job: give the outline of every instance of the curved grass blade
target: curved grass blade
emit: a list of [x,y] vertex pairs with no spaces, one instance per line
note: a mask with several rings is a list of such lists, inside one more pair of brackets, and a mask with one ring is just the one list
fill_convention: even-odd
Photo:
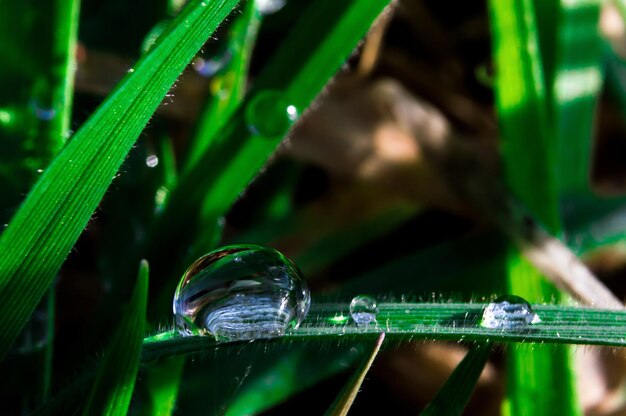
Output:
[[343,416],[347,415],[360,389],[363,382],[381,347],[384,341],[385,333],[383,332],[378,337],[375,342],[374,346],[370,353],[363,361],[356,370],[353,375],[335,401],[329,408],[325,414],[328,416]]
[[175,19],[151,51],[140,60],[132,71],[76,134],[41,177],[0,238],[0,358],[4,355],[49,285],[92,215],[128,152],[163,98],[178,76],[211,34],[239,0],[218,0],[210,2],[194,1]]
[[104,358],[83,413],[85,415],[126,415],[132,395],[140,363],[140,359],[145,323],[148,288],[148,263],[144,260],[140,265],[137,280],[130,303],[122,321],[106,350]]
[[428,405],[421,414],[421,416],[456,416],[461,415],[469,400],[479,378],[488,360],[491,350],[491,343],[479,344],[472,347],[461,362],[455,369],[443,386],[438,392],[436,396]]

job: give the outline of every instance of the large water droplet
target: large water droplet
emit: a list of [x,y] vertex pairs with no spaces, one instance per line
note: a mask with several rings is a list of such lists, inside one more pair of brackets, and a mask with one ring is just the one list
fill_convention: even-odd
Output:
[[272,337],[282,335],[288,327],[297,327],[307,314],[310,303],[310,293],[298,268],[287,258],[276,250],[256,245],[235,245],[225,247],[211,252],[195,261],[184,274],[176,291],[173,304],[174,313],[179,331],[184,335],[207,334],[231,340],[247,340]]
[[271,138],[281,136],[285,134],[298,116],[298,111],[296,107],[288,103],[281,92],[269,90],[258,93],[247,106],[245,112],[246,121],[249,130],[252,134]]
[[376,319],[378,312],[378,308],[376,300],[372,297],[364,295],[360,295],[353,298],[350,304],[350,314],[355,323],[359,326],[366,326],[376,321]]
[[497,298],[484,309],[482,319],[480,325],[483,327],[493,329],[518,329],[541,321],[539,317],[533,310],[530,304],[524,299],[518,296],[511,295],[508,295]]

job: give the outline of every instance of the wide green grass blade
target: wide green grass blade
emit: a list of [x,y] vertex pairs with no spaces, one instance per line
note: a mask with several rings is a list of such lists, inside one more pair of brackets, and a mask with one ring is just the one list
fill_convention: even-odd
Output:
[[540,219],[544,226],[554,233],[560,226],[554,167],[550,164],[555,158],[555,141],[551,134],[552,130],[547,105],[533,8],[531,0],[516,0],[498,1],[494,0],[489,3],[494,41],[493,52],[497,69],[496,78],[496,100],[502,138],[502,150],[507,183],[517,198],[525,204],[533,215]]
[[211,2],[194,1],[175,19],[152,50],[139,61],[133,70],[103,104],[74,136],[42,176],[0,238],[0,336],[0,358],[4,355],[56,274],[67,255],[86,225],[131,147],[169,89],[197,51],[236,4],[238,0],[220,0]]
[[461,415],[468,402],[489,357],[491,350],[491,345],[487,343],[485,344],[478,344],[471,348],[461,362],[455,369],[443,386],[438,392],[436,396],[428,405],[421,414],[421,416],[456,416]]
[[[503,343],[532,343],[535,349],[541,344],[564,344],[597,345],[621,347],[626,345],[626,311],[608,310],[558,305],[532,305],[542,321],[525,328],[508,330],[485,328],[479,325],[486,303],[379,303],[378,324],[365,327],[357,327],[350,321],[348,304],[319,304],[314,306],[299,328],[290,330],[284,336],[261,342],[279,343],[285,341],[287,346],[297,342],[362,340],[374,340],[384,330],[386,341],[446,340]],[[141,361],[147,362],[175,355],[196,353],[243,344],[240,342],[218,342],[211,336],[180,336],[177,332],[168,331],[145,338]],[[516,349],[524,345],[516,345]]]
[[[597,345],[626,347],[626,311],[606,310],[558,305],[532,305],[541,321],[528,327],[509,330],[483,328],[479,325],[486,303],[379,303],[378,324],[360,328],[351,322],[349,316],[349,304],[334,304],[315,304],[299,328],[289,330],[285,336],[266,340],[258,340],[252,344],[247,341],[217,341],[211,336],[180,336],[177,331],[162,332],[144,338],[141,361],[146,365],[172,357],[190,354],[200,354],[218,350],[230,356],[241,353],[241,348],[247,345],[265,345],[284,350],[279,356],[287,357],[283,367],[287,381],[298,385],[297,371],[308,371],[309,367],[302,367],[300,358],[294,359],[284,353],[296,348],[310,348],[309,354],[319,355],[319,346],[345,345],[349,341],[353,346],[358,341],[372,342],[384,331],[387,345],[404,341],[435,340],[512,344],[513,349],[519,349],[525,343],[532,343],[534,348],[544,344],[564,344]],[[254,386],[242,396],[254,402],[247,404],[240,400],[234,401],[229,409],[229,415],[249,414],[265,410],[263,403],[275,404],[287,397],[282,390],[278,391],[260,379],[257,392]],[[37,414],[54,414],[56,409],[67,409],[67,403],[75,399],[90,377],[86,377],[77,381]],[[337,369],[328,374],[334,374],[358,357],[353,355],[348,361],[335,355]],[[273,395],[270,400],[259,397],[264,395]],[[312,358],[311,368],[318,363]]]
[[385,333],[383,332],[378,336],[370,353],[362,362],[356,370],[344,388],[340,393],[336,399],[331,405],[325,414],[328,416],[346,416],[353,404],[364,380],[378,353],[384,341]]
[[145,325],[146,309],[148,293],[148,263],[142,260],[133,294],[123,319],[108,345],[95,382],[84,410],[83,415],[101,415],[122,416],[127,414],[140,364],[140,358]]

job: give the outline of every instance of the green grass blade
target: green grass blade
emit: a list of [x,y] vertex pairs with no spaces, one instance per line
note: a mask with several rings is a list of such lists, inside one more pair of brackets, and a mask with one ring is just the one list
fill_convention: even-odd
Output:
[[548,115],[543,76],[537,41],[532,0],[516,0],[498,1],[494,0],[489,3],[494,41],[494,57],[497,69],[496,80],[496,100],[502,138],[506,178],[511,190],[552,233],[560,227],[555,177],[550,162],[554,160],[555,144]]
[[135,288],[127,310],[121,323],[107,348],[95,382],[83,413],[85,415],[126,415],[132,395],[140,363],[140,359],[145,323],[148,288],[148,263],[142,260]]
[[[360,344],[345,351],[338,349],[328,354],[320,354],[319,346],[314,344],[310,345],[304,344],[299,348],[282,353],[267,369],[263,369],[259,375],[243,384],[242,389],[228,405],[226,415],[231,416],[258,414],[315,385],[320,381],[330,377],[357,363],[363,355]],[[267,382],[268,379],[273,380],[272,384]]]
[[[514,349],[520,348],[519,343],[532,343],[535,348],[542,344],[564,344],[597,345],[626,347],[626,311],[607,310],[557,305],[532,305],[542,321],[527,328],[508,330],[482,328],[479,323],[486,304],[482,303],[379,303],[378,324],[365,327],[354,326],[349,317],[349,304],[315,304],[299,328],[289,330],[285,336],[266,340],[258,340],[253,344],[265,343],[288,351],[295,347],[310,348],[310,355],[319,355],[318,341],[324,345],[349,342],[353,344],[359,341],[372,342],[384,331],[387,345],[396,341],[438,340],[489,343],[516,344]],[[249,341],[219,342],[208,336],[180,336],[177,331],[166,331],[144,338],[141,360],[146,365],[171,357],[189,354],[199,354],[215,350],[239,349],[244,345],[249,345]],[[229,407],[229,414],[235,415],[259,412],[268,408],[261,405],[267,401],[257,395],[273,395],[270,406],[284,399],[285,395],[270,388],[255,393],[254,384],[251,391],[242,396],[255,401],[251,407],[239,400]],[[37,414],[54,414],[56,409],[67,409],[67,403],[75,400],[78,393],[88,380],[86,376],[77,381]],[[298,379],[293,377],[299,370],[307,371],[318,364],[313,357],[310,367],[301,367],[297,365],[302,359],[288,359],[284,364],[287,379],[296,384]],[[338,369],[353,361],[338,360]],[[259,381],[259,386],[268,387],[266,383]]]
[[0,308],[0,357],[3,356],[58,271],[67,255],[86,225],[131,147],[165,95],[180,73],[219,24],[235,6],[238,0],[220,0],[209,3],[194,1],[175,19],[153,49],[138,62],[133,72],[126,77],[112,94],[76,134],[41,177],[0,238]]
[[[485,329],[479,323],[486,304],[482,303],[379,303],[378,324],[360,328],[351,323],[349,316],[349,305],[339,304],[319,304],[314,306],[299,328],[290,330],[282,337],[275,338],[267,342],[300,342],[338,340],[374,340],[383,330],[387,341],[430,340],[442,340],[505,343],[564,344],[599,345],[620,347],[626,345],[626,311],[607,310],[559,305],[532,305],[542,322],[518,330]],[[145,338],[141,360],[148,362],[170,356],[206,351],[240,343],[216,342],[214,338],[205,336],[180,336],[176,331],[168,331]]]
[[343,416],[347,415],[360,389],[363,382],[381,347],[384,341],[385,333],[383,332],[378,337],[370,353],[363,361],[356,370],[351,378],[330,407],[325,414],[328,416]]
[[146,390],[149,397],[141,414],[145,415],[160,416],[168,416],[173,414],[175,407],[185,362],[185,357],[173,357],[173,358],[158,362],[150,366],[145,376]]
[[468,402],[489,357],[491,350],[491,346],[488,342],[487,344],[478,344],[471,348],[461,362],[455,369],[438,393],[421,414],[421,416],[433,416],[437,415],[446,416],[454,416],[461,415]]

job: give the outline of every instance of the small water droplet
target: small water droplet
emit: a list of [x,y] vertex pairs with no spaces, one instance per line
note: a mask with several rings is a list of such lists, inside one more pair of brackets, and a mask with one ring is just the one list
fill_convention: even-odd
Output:
[[267,15],[275,13],[282,9],[286,4],[286,0],[258,0],[256,4],[260,14],[263,15]]
[[247,124],[249,130],[252,134],[272,138],[284,135],[299,115],[296,107],[288,103],[281,92],[277,91],[264,91],[257,94],[246,107],[245,114]]
[[132,68],[130,68],[126,71],[129,73],[134,73],[135,69],[131,67]]
[[43,121],[50,121],[55,118],[57,113],[55,109],[47,107],[40,105],[38,102],[34,101],[31,104],[32,110],[37,118]]
[[157,166],[159,162],[159,160],[157,156],[155,155],[151,155],[146,158],[146,165],[151,168],[153,168]]
[[360,295],[353,298],[350,304],[350,313],[352,318],[357,325],[358,326],[366,326],[376,321],[376,319],[378,312],[377,301],[372,297],[364,295]]
[[484,309],[480,326],[492,329],[512,329],[521,328],[531,324],[537,323],[541,321],[537,314],[533,310],[530,304],[521,297],[512,295],[508,295],[497,298]]
[[310,303],[310,293],[298,268],[287,258],[276,250],[256,245],[236,245],[224,247],[211,252],[195,261],[184,274],[174,296],[173,308],[178,328],[182,335],[210,334],[218,339],[243,340],[272,337],[281,335],[290,327],[297,327],[307,314]]
[[41,174],[42,172],[43,174],[44,170],[40,168],[41,169],[37,169],[36,172],[37,173]]
[[201,57],[195,58],[192,64],[194,69],[201,75],[208,78],[213,76],[225,67],[231,60],[233,55],[231,51],[227,50],[227,51],[220,55],[207,59]]

